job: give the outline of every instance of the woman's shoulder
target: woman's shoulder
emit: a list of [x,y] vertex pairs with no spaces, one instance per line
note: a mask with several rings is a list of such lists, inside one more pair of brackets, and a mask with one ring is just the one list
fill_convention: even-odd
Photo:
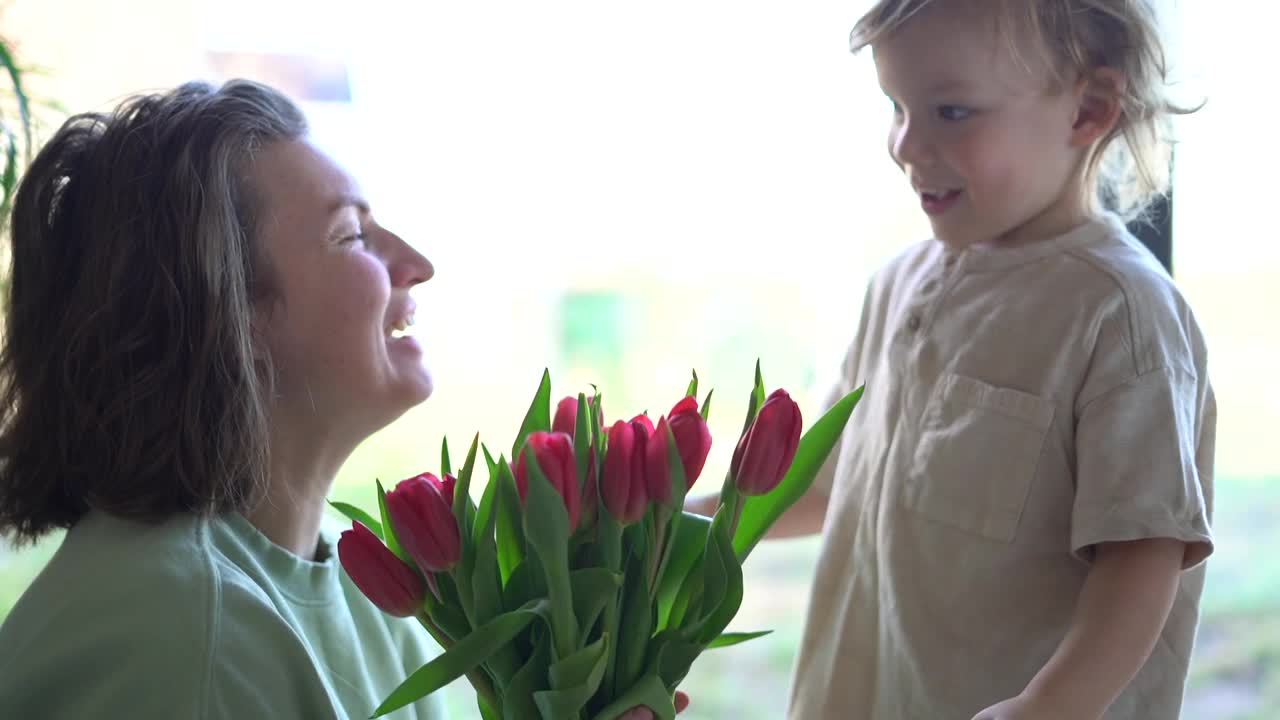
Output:
[[[171,689],[174,705],[161,714],[184,715],[182,703],[191,702],[207,671],[208,648],[214,624],[214,568],[202,548],[200,519],[178,515],[157,524],[142,523],[91,512],[67,533],[55,555],[20,598],[0,629],[0,705],[29,709],[17,715],[35,717],[93,716],[101,710],[82,705],[91,698],[121,697],[148,682]],[[77,677],[75,686],[86,691],[69,692],[67,677]],[[152,717],[144,709],[135,717]]]

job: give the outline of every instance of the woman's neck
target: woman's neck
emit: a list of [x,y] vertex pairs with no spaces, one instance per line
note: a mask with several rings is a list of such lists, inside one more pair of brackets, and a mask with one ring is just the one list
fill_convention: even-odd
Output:
[[325,502],[338,470],[354,448],[338,448],[307,440],[307,432],[296,438],[283,431],[273,431],[271,441],[271,458],[266,493],[256,507],[246,514],[247,519],[275,544],[305,559],[316,559],[319,537]]

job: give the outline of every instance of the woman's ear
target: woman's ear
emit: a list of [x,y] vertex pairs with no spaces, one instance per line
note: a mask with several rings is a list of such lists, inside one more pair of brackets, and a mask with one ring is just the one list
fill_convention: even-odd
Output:
[[1088,147],[1110,134],[1122,115],[1121,97],[1125,87],[1125,78],[1118,70],[1108,67],[1096,67],[1080,77],[1075,87],[1076,113],[1072,126],[1071,144],[1078,147]]

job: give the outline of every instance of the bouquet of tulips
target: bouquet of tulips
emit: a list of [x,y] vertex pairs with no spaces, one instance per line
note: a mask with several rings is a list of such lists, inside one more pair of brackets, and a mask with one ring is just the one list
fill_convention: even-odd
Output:
[[[475,689],[484,720],[611,720],[635,706],[648,706],[660,720],[674,718],[673,692],[703,650],[733,645],[766,634],[725,632],[743,598],[742,563],[772,523],[806,491],[840,436],[861,394],[861,387],[838,402],[803,435],[800,409],[783,389],[766,396],[758,364],[746,419],[712,519],[682,511],[685,495],[702,470],[712,442],[707,422],[712,393],[699,404],[696,372],[683,398],[655,424],[644,414],[606,424],[601,395],[564,397],[552,418],[550,380],[546,372],[512,448],[513,463],[475,441],[455,476],[445,441],[439,475],[426,473],[404,480],[388,492],[378,483],[379,520],[349,504],[331,503],[354,522],[337,543],[341,563],[356,585],[384,612],[418,619],[445,651],[405,680],[372,714],[377,718],[465,676]],[[489,479],[477,507],[469,494],[481,448]]]

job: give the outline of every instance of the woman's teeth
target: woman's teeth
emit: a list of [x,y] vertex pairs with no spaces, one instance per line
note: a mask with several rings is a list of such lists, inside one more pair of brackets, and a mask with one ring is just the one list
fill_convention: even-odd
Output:
[[388,328],[388,334],[393,338],[403,337],[409,334],[409,328],[413,325],[414,321],[412,315],[404,318],[399,319]]

